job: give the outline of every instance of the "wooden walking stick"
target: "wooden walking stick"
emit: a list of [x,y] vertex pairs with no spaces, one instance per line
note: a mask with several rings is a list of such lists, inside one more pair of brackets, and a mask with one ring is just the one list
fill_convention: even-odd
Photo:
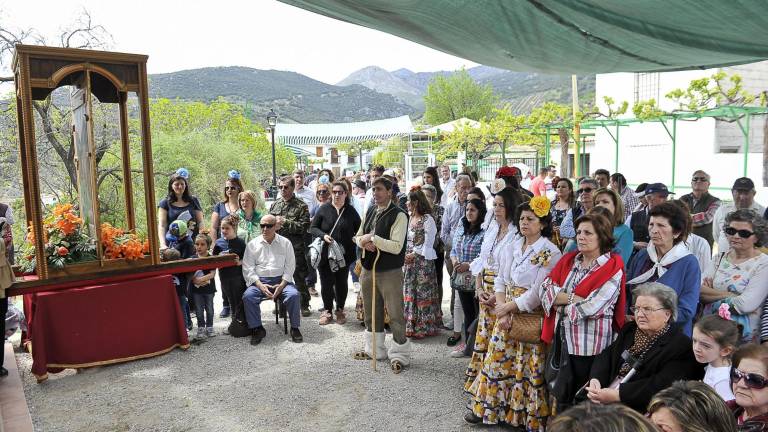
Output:
[[373,370],[377,372],[377,356],[376,349],[377,351],[376,329],[376,282],[376,266],[380,255],[380,251],[377,247],[376,252],[376,256],[373,263],[372,270],[372,291],[371,322],[372,336],[374,336],[372,342],[372,362]]

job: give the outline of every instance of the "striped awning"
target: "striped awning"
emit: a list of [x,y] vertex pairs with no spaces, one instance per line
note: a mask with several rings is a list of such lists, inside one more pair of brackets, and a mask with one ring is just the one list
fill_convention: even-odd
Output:
[[275,131],[275,141],[290,147],[318,145],[326,145],[349,142],[356,142],[370,140],[383,140],[398,136],[404,136],[415,132],[409,116],[404,116],[380,120],[349,123],[303,124],[297,124],[277,123]]
[[295,156],[297,158],[308,156],[315,156],[315,154],[306,150],[293,145],[284,144],[284,146],[290,150]]

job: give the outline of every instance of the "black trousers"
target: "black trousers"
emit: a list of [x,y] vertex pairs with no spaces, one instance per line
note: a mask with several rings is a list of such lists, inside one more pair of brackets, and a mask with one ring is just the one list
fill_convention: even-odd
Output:
[[243,295],[246,289],[246,282],[242,276],[233,276],[235,277],[221,279],[221,287],[222,295],[229,299],[229,302],[231,310],[231,318],[234,319],[236,313],[242,314],[237,317],[244,319],[244,310],[241,310],[242,300]]
[[562,412],[575,403],[574,399],[577,393],[589,380],[592,366],[595,356],[583,356],[569,355],[570,370],[572,378],[568,384],[563,399],[557,401],[557,412]]
[[349,264],[335,272],[332,272],[326,260],[318,266],[319,275],[321,287],[321,293],[324,309],[329,312],[333,312],[334,308],[334,300],[336,304],[336,310],[343,310],[348,293]]
[[477,319],[479,312],[479,302],[475,295],[475,291],[464,291],[454,290],[458,295],[464,316],[464,328],[465,338],[469,338],[469,327],[473,321]]
[[437,258],[434,261],[436,269],[437,281],[439,301],[439,304],[442,304],[443,294],[443,267],[445,260],[444,254],[442,252],[437,254]]
[[[6,328],[5,319],[7,314],[8,308],[8,297],[0,298],[0,317],[2,317],[2,323],[0,326],[0,335],[2,335],[2,340],[5,341],[5,334]],[[0,351],[0,367],[3,367],[4,363],[4,351]],[[2,349],[4,350],[4,344]]]

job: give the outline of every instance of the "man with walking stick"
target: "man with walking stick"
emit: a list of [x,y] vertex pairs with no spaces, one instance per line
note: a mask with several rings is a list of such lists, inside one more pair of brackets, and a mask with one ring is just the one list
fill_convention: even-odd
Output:
[[[372,190],[375,206],[369,206],[354,240],[361,249],[361,260],[362,268],[360,279],[366,326],[364,350],[355,353],[354,357],[361,360],[372,359],[381,360],[389,358],[392,370],[397,374],[409,364],[410,343],[405,334],[405,323],[403,311],[403,267],[406,247],[407,217],[404,211],[392,203],[392,182],[383,176],[373,182]],[[388,351],[385,345],[384,320],[384,306],[389,313],[391,331],[393,338],[391,346]]]

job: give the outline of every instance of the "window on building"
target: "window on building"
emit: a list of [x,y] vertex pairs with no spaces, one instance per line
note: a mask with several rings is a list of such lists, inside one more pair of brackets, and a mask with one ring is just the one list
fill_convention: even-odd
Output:
[[316,156],[319,157],[323,157],[323,146],[316,146]]
[[356,161],[356,156],[349,154],[347,156],[347,164],[354,164]]
[[634,103],[653,99],[660,103],[659,94],[659,89],[660,73],[635,73],[634,94]]
[[332,148],[331,151],[331,163],[334,164],[338,164],[339,162],[339,158],[338,151],[336,148]]
[[[590,161],[590,153],[581,153],[580,156],[580,176],[589,176],[591,172]],[[573,177],[574,173],[575,167],[574,160],[574,155],[569,153],[569,171]],[[576,185],[573,186],[576,187]]]

